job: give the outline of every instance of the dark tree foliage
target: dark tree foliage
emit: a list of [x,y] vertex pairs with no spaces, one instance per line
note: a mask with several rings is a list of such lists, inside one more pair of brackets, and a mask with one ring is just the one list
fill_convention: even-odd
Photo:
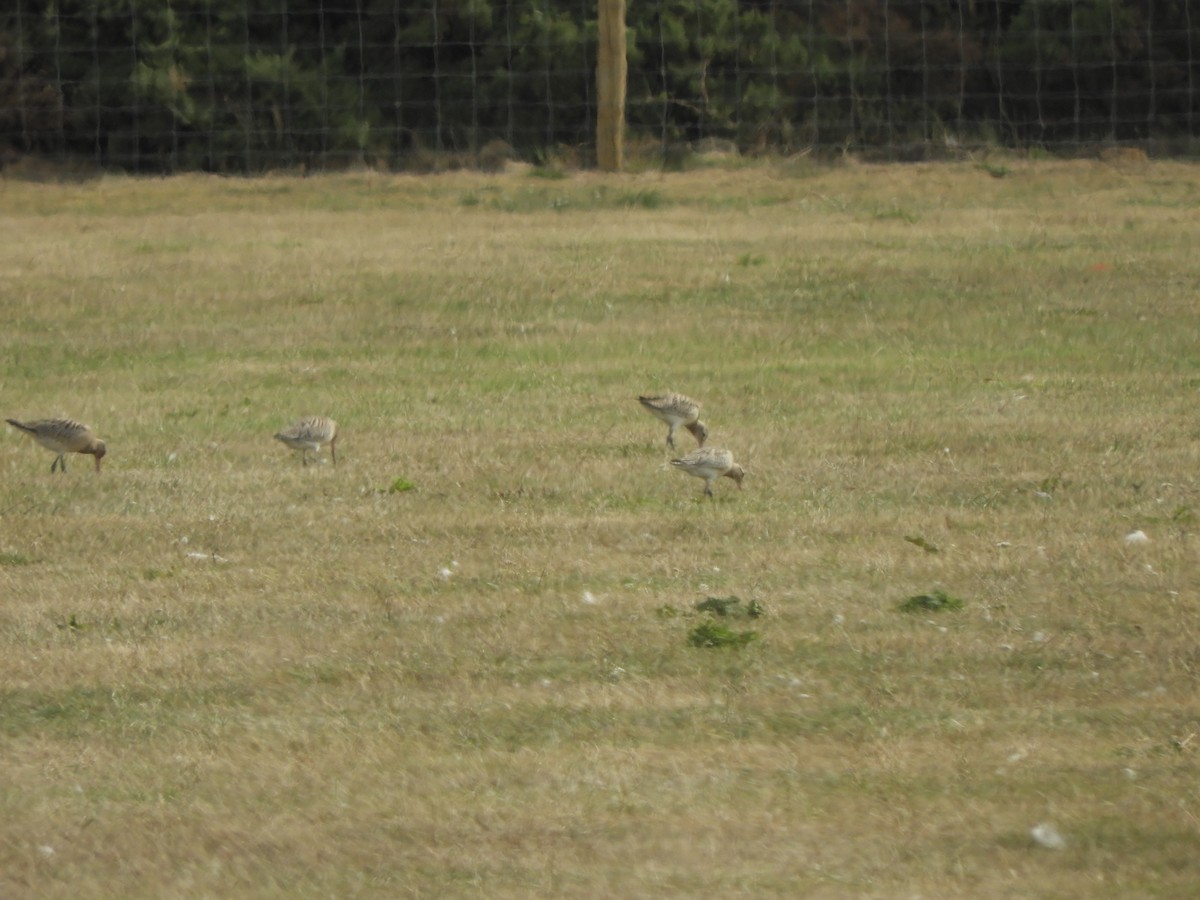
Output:
[[[20,154],[89,158],[110,169],[252,172],[274,167],[332,167],[367,161],[400,164],[406,157],[432,151],[470,155],[496,139],[531,157],[561,145],[587,149],[594,130],[595,0],[13,0],[0,13],[0,159]],[[733,140],[744,150],[844,147],[921,148],[970,139],[1018,145],[1196,137],[1200,72],[1200,0],[630,0],[627,12],[629,59],[627,117],[631,130],[668,144],[705,138]]]

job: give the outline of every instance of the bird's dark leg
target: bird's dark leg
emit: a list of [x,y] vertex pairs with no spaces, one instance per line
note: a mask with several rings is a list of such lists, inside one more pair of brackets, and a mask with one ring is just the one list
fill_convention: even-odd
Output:
[[59,454],[52,463],[51,468],[51,473],[55,472],[57,468],[65,473],[66,469],[65,458],[63,454]]

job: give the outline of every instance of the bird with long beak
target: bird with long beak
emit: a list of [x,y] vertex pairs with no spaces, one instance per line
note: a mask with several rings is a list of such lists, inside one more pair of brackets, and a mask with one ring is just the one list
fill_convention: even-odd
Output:
[[703,447],[708,435],[707,427],[699,420],[701,404],[684,395],[670,392],[665,394],[638,397],[639,402],[651,414],[668,425],[668,431],[666,441],[668,447],[674,449],[674,435],[677,428],[681,425],[691,432],[698,442],[698,446]]
[[696,449],[680,458],[671,460],[671,465],[690,475],[703,479],[705,483],[704,496],[713,497],[712,484],[718,477],[728,477],[737,482],[740,491],[745,473],[742,467],[735,462],[732,452],[726,449],[714,447]]
[[65,473],[66,469],[66,454],[71,453],[91,454],[94,458],[96,472],[100,471],[102,458],[106,455],[106,443],[94,435],[89,427],[73,420],[62,418],[53,418],[27,422],[23,422],[9,418],[7,423],[28,434],[39,444],[55,453],[56,457],[51,466],[51,473],[58,469]]

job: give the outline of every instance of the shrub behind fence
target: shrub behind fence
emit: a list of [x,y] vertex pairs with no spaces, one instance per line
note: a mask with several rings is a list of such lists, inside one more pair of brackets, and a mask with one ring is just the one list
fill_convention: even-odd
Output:
[[[197,170],[246,173],[286,167],[329,168],[358,163],[395,167],[568,153],[589,163],[595,141],[596,0],[15,0],[0,16],[0,153],[90,161],[103,168],[142,172]],[[707,139],[748,152],[861,149],[892,157],[918,157],[980,144],[1071,150],[1098,144],[1152,142],[1167,152],[1190,153],[1197,137],[1200,0],[633,0],[628,4],[628,134],[662,155]]]

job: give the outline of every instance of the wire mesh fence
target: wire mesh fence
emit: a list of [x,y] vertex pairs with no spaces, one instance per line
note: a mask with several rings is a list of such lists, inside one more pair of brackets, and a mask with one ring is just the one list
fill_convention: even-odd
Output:
[[[9,161],[28,154],[135,172],[194,170],[250,173],[276,168],[335,168],[356,164],[403,168],[564,155],[587,165],[594,151],[597,0],[12,0],[0,14],[0,155]],[[714,144],[743,152],[862,151],[893,158],[923,157],[984,144],[1072,151],[1099,145],[1135,143],[1177,156],[1198,148],[1200,0],[629,0],[627,130],[631,144],[667,160],[675,149]]]

